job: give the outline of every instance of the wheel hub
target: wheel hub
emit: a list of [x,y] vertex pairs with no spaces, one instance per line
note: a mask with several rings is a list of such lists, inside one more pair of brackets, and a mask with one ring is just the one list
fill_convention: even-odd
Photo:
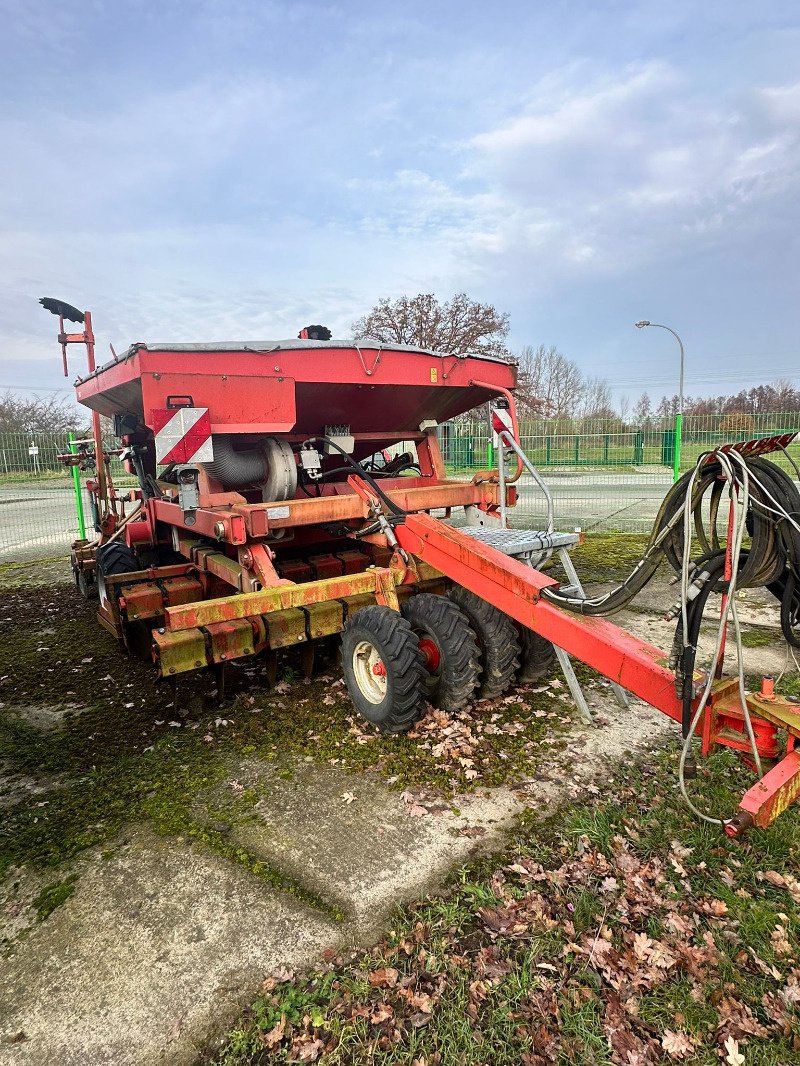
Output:
[[441,655],[439,647],[433,639],[429,637],[424,637],[419,640],[418,646],[424,657],[425,662],[425,666],[429,673],[435,673],[439,670],[441,663]]

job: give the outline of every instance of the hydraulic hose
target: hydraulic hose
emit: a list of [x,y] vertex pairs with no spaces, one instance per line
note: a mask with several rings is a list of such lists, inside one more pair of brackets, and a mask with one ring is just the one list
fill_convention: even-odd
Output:
[[[542,595],[568,611],[590,615],[609,615],[623,609],[648,583],[665,558],[677,574],[682,571],[685,537],[689,536],[686,519],[687,511],[703,553],[693,564],[692,573],[698,576],[721,551],[720,518],[724,519],[725,537],[727,533],[727,508],[720,514],[725,484],[723,467],[730,468],[732,458],[737,469],[737,486],[747,479],[748,487],[747,531],[750,537],[750,549],[741,551],[738,561],[738,587],[766,587],[781,602],[781,624],[784,637],[795,647],[800,646],[800,492],[792,479],[777,465],[761,457],[743,457],[734,451],[722,458],[714,453],[707,453],[699,458],[695,469],[682,476],[669,490],[658,512],[645,552],[628,577],[618,586],[602,596],[585,598],[545,588]],[[715,566],[708,591],[726,592],[721,570]]]
[[309,438],[304,444],[314,444],[323,442],[332,447],[341,454],[346,465],[366,480],[379,497],[389,509],[396,518],[404,518],[407,512],[394,503],[380,487],[377,481],[361,464],[356,461],[336,442],[329,437],[324,435],[320,437]]

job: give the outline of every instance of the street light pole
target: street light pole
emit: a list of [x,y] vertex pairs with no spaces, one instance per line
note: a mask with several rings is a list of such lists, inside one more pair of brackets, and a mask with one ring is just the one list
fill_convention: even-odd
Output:
[[640,320],[635,323],[636,328],[652,327],[663,328],[672,334],[679,344],[680,352],[679,390],[679,398],[678,409],[675,416],[675,431],[673,473],[673,481],[677,481],[680,476],[680,464],[682,437],[682,427],[684,407],[684,345],[678,333],[670,327],[665,325],[651,322],[647,320]]

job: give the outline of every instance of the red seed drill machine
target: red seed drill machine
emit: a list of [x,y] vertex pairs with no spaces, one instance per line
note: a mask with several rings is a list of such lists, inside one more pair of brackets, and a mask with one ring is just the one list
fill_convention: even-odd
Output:
[[[739,633],[735,589],[764,584],[780,601],[783,632],[791,646],[800,646],[800,495],[792,477],[764,454],[786,448],[793,435],[721,447],[702,456],[667,495],[642,558],[624,583],[603,597],[586,598],[578,581],[565,589],[538,567],[560,545],[550,516],[546,532],[507,529],[504,512],[517,502],[517,480],[529,463],[520,446],[514,403],[515,366],[492,357],[448,355],[405,346],[332,340],[324,326],[307,327],[296,340],[254,343],[136,344],[96,368],[91,314],[49,297],[40,302],[58,318],[65,374],[68,344],[85,346],[89,371],[75,383],[78,401],[92,411],[93,436],[63,460],[86,471],[97,537],[74,543],[71,564],[82,595],[99,597],[98,620],[133,655],[147,656],[166,679],[212,667],[220,676],[230,661],[260,655],[273,679],[280,650],[297,644],[309,672],[317,640],[341,634],[342,673],[357,711],[387,734],[405,732],[431,702],[451,712],[475,697],[495,697],[549,665],[555,645],[682,724],[681,785],[695,735],[704,755],[722,746],[737,750],[758,777],[730,818],[716,819],[730,836],[770,822],[800,794],[800,706],[775,694],[770,677],[757,693],[747,692],[740,658],[739,677],[721,676],[729,624]],[[668,654],[602,618],[629,603],[666,557],[680,586],[674,647]],[[436,432],[441,423],[488,401],[499,440],[500,469],[479,471],[468,482],[447,477]],[[716,647],[708,671],[695,668],[703,608],[713,592],[722,600]],[[138,487],[116,489],[109,469],[112,454],[119,457]],[[120,447],[104,450],[99,416],[109,418]]]

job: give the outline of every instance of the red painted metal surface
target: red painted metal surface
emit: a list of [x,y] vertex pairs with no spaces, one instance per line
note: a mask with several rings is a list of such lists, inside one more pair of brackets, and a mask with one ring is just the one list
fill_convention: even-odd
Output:
[[678,721],[681,716],[681,704],[676,695],[674,677],[663,651],[633,636],[606,620],[569,614],[541,599],[541,589],[558,584],[555,580],[423,514],[410,516],[395,530],[401,546],[503,611]]
[[419,425],[425,418],[442,422],[485,401],[489,396],[516,386],[516,369],[512,364],[471,356],[460,358],[393,348],[364,348],[327,342],[271,351],[247,349],[219,351],[180,351],[134,346],[125,356],[84,379],[76,387],[78,401],[108,416],[121,411],[135,412],[149,426],[151,409],[167,407],[166,397],[171,394],[191,394],[194,405],[210,409],[212,432],[300,433],[310,435],[321,432],[326,424],[348,423],[352,433],[373,433],[379,443],[383,430],[396,440],[398,434],[419,435]]

